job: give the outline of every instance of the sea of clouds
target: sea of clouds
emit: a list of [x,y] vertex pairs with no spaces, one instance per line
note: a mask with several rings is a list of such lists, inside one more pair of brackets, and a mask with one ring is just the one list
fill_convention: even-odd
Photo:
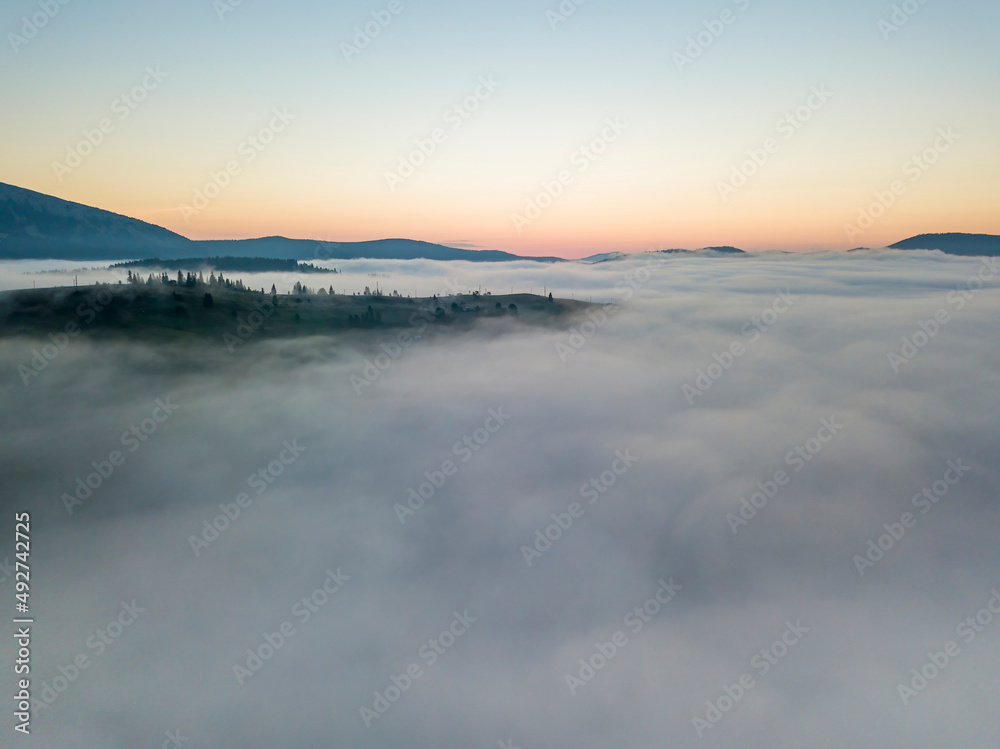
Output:
[[[1000,745],[995,709],[1000,686],[1000,486],[998,266],[931,251],[746,257],[645,256],[594,265],[336,261],[340,276],[239,275],[252,286],[330,283],[349,292],[371,285],[424,295],[448,288],[541,292],[614,304],[548,329],[497,323],[394,348],[395,332],[376,330],[362,349],[328,338],[258,341],[229,352],[222,343],[182,347],[73,340],[26,386],[18,372],[41,340],[0,339],[2,561],[14,562],[14,512],[31,512],[32,691],[38,709],[20,745],[72,749],[156,747],[546,747],[924,747]],[[0,265],[0,289],[70,284],[75,273],[14,263]],[[0,641],[3,694],[14,696],[15,641]],[[14,736],[13,699],[0,712],[2,736]],[[3,572],[0,597],[13,614],[14,580]],[[80,272],[80,284],[117,278],[99,270]]]

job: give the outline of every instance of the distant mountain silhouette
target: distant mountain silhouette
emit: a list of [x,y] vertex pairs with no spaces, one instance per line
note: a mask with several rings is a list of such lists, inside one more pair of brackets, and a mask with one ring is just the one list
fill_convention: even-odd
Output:
[[186,258],[166,260],[159,258],[131,260],[111,264],[110,268],[160,269],[174,271],[178,270],[194,272],[201,271],[215,271],[261,273],[267,272],[308,273],[338,273],[336,269],[325,268],[292,259],[283,259],[248,257],[229,257]]
[[618,251],[602,253],[582,258],[579,261],[593,264],[616,261],[634,257],[641,257],[647,254],[684,254],[707,253],[711,252],[727,254],[746,254],[744,250],[729,246],[720,246],[716,247],[707,247],[696,250],[680,249],[668,249],[652,250],[635,253],[627,253]]
[[114,259],[130,257],[175,256],[177,252],[188,256],[195,254],[190,240],[161,227],[107,211],[64,200],[26,189],[0,183],[0,236],[0,257],[13,259],[34,258],[72,259],[79,260]]
[[[356,242],[338,242],[272,237],[237,240],[192,240],[159,226],[108,211],[65,200],[0,182],[0,259],[122,260],[160,258],[164,260],[204,257],[276,258],[286,260],[407,259],[460,260],[486,262],[525,260],[560,263],[564,258],[520,256],[499,250],[469,250],[415,240],[398,238]],[[926,249],[967,256],[1000,256],[1000,235],[945,233],[918,235],[889,246],[901,250]],[[610,252],[584,258],[590,262],[603,262],[627,257],[624,253]],[[726,246],[703,248],[699,251],[742,254],[742,250]],[[689,251],[679,250],[659,250],[668,253]]]
[[439,260],[462,260],[484,262],[498,262],[520,260],[529,260],[545,262],[560,262],[563,258],[549,257],[525,257],[498,250],[467,250],[416,240],[397,238],[355,242],[338,242],[296,239],[281,237],[266,237],[256,239],[234,240],[205,240],[196,242],[199,252],[208,255],[248,256],[305,260],[370,258],[375,259],[410,259],[421,258]]
[[386,239],[358,242],[334,242],[277,237],[237,240],[192,240],[150,223],[0,182],[0,259],[64,259],[68,260],[173,259],[210,256],[257,257],[297,260],[348,259],[358,258],[460,260],[483,262],[524,260],[555,262],[564,260],[556,257],[526,257],[496,250],[469,250],[409,239]]
[[582,262],[594,264],[629,257],[629,254],[618,251],[612,251],[614,252],[601,253],[578,259]]
[[995,256],[1000,255],[1000,236],[984,234],[949,233],[923,234],[906,239],[889,246],[890,249],[910,250],[915,249],[938,250],[948,254],[968,256]]

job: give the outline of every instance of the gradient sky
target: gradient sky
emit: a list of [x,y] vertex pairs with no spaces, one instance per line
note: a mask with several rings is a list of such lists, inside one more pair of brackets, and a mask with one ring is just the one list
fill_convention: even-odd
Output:
[[[2,39],[0,181],[141,218],[197,239],[278,235],[347,241],[402,236],[455,245],[574,257],[604,251],[731,244],[748,249],[814,249],[880,246],[923,232],[958,231],[1000,233],[1000,49],[995,42],[1000,6],[988,0],[911,0],[916,12],[889,35],[878,23],[892,19],[893,3],[855,0],[833,3],[749,0],[674,3],[585,1],[553,29],[546,12],[560,9],[558,0],[515,0],[501,4],[395,0],[401,12],[348,62],[341,46],[390,2],[245,1],[220,17],[225,0],[174,0],[169,3],[68,0],[31,40],[18,41],[27,17],[47,17],[38,1],[10,0],[0,12]],[[72,171],[58,175],[52,165],[106,117],[114,130]],[[746,182],[724,201],[718,184],[772,136],[778,147]],[[186,219],[179,208],[232,160],[241,170],[204,209]],[[444,136],[424,163],[392,190],[385,177],[437,127]],[[539,216],[518,230],[511,218],[565,170],[573,179]],[[904,189],[866,231],[849,237],[845,227],[897,179]],[[728,8],[732,22],[682,70],[674,56]],[[270,123],[276,107],[295,117],[251,162],[239,146]],[[455,129],[445,114],[476,91],[481,76],[501,84]],[[124,120],[115,99],[136,87],[156,67],[168,74]],[[833,93],[798,129],[779,132],[777,122],[806,103],[814,86]],[[583,170],[580,149],[603,133],[610,117],[626,128]],[[936,162],[916,171],[910,159],[936,144]],[[943,151],[939,128],[961,136]]]

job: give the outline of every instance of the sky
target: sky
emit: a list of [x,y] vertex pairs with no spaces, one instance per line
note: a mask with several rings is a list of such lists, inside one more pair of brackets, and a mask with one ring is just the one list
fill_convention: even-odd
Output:
[[[370,262],[401,285],[505,285],[511,277],[580,297],[614,295],[620,304],[552,327],[517,325],[504,318],[391,347],[400,331],[375,328],[368,340],[330,336],[260,340],[229,351],[220,339],[148,345],[137,339],[73,338],[26,384],[17,369],[45,339],[0,339],[0,502],[10,539],[15,511],[31,513],[32,694],[45,702],[17,746],[73,749],[159,747],[179,732],[188,747],[280,746],[567,749],[582,747],[994,747],[1000,745],[995,701],[1000,685],[1000,587],[997,347],[984,344],[997,330],[999,262],[915,251],[735,257],[640,257],[600,264]],[[0,638],[0,659],[14,663],[15,640]],[[13,735],[11,703],[0,714],[0,733]],[[2,574],[0,596],[12,602],[14,579]],[[14,695],[13,673],[3,669],[3,692]]]
[[748,249],[816,250],[882,246],[919,233],[955,231],[999,233],[1000,53],[994,41],[1000,7],[986,0],[883,2],[852,0],[838,3],[744,0],[680,3],[520,0],[498,4],[402,0],[346,3],[184,0],[160,3],[10,0],[0,12],[1,181],[150,221],[195,239],[278,235],[346,241],[402,236],[458,246],[575,257],[615,250],[733,245]]

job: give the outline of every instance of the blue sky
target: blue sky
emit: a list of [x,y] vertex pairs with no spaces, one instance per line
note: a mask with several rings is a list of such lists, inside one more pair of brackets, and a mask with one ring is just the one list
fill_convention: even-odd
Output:
[[[233,8],[206,0],[165,3],[54,3],[51,21],[39,2],[15,1],[0,11],[0,28],[7,38],[2,80],[3,181],[133,215],[195,237],[278,234],[347,240],[399,235],[542,254],[728,243],[747,247],[799,249],[884,244],[922,231],[997,231],[1000,54],[993,38],[1000,12],[995,2],[913,2],[907,22],[891,33],[879,21],[893,21],[894,3],[691,2],[682,4],[583,2],[446,3],[429,0],[390,3],[244,2]],[[862,236],[850,242],[843,228],[901,173],[904,162],[931,145],[938,129],[952,127],[962,139]],[[185,218],[180,210],[248,137],[267,125],[276,106],[296,119],[197,216]],[[753,150],[775,135],[775,121],[801,106],[817,85],[834,94],[726,201],[721,187]],[[167,76],[69,175],[54,168],[102,118],[110,116],[112,101],[142,82],[147,67],[159,67]],[[603,128],[607,117],[618,117],[627,129],[527,227],[514,220]],[[456,130],[445,124],[444,113],[473,94],[482,75],[500,84]],[[447,136],[401,185],[387,178],[439,126]],[[342,49],[374,15],[392,19],[349,61]],[[13,37],[39,12],[48,22],[25,44]],[[693,38],[701,53],[688,64],[676,64]]]

